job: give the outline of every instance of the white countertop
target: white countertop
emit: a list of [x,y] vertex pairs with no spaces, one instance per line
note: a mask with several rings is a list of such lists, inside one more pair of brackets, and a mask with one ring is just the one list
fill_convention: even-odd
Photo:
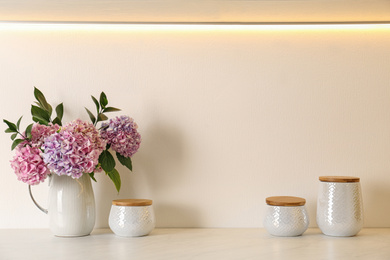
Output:
[[301,237],[275,237],[270,235],[263,229],[250,228],[246,229],[158,229],[154,230],[149,236],[133,238],[124,238],[116,236],[108,229],[95,229],[90,236],[75,238],[63,238],[53,236],[48,229],[29,229],[25,230],[13,229],[6,229],[0,230],[0,260],[33,259],[56,259],[108,259],[211,259],[215,260],[224,259],[333,259],[390,259],[390,229],[378,228],[365,228],[357,236],[341,238],[325,236],[317,229],[308,229]]

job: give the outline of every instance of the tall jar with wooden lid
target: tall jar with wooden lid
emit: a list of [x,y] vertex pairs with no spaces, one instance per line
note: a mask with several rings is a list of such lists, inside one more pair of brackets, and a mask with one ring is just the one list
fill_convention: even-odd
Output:
[[152,200],[144,199],[121,199],[117,200],[113,200],[109,217],[109,225],[111,229],[115,234],[119,236],[130,237],[135,237],[148,235],[155,227],[155,218],[153,209],[152,204]]
[[265,228],[271,235],[278,236],[297,236],[301,235],[305,232],[308,227],[309,223],[309,218],[305,206],[306,201],[304,198],[289,196],[275,196],[266,198],[267,208],[266,213],[263,224]]
[[319,176],[320,183],[317,204],[317,223],[322,232],[326,235],[333,236],[354,236],[363,228],[363,207],[360,182],[360,178],[349,176]]

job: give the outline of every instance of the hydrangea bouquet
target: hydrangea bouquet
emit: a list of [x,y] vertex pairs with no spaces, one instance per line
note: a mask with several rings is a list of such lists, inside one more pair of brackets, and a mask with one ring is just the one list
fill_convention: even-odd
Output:
[[[137,130],[138,126],[133,119],[127,116],[120,116],[109,120],[105,113],[120,111],[120,109],[108,106],[108,101],[104,92],[101,93],[99,102],[95,97],[91,96],[96,108],[96,116],[89,109],[85,108],[91,120],[91,123],[77,119],[63,125],[62,121],[64,108],[62,103],[55,107],[56,117],[52,120],[52,107],[47,101],[40,89],[34,88],[35,104],[31,106],[32,121],[36,122],[28,125],[24,132],[20,130],[21,116],[16,124],[4,119],[8,127],[4,132],[11,133],[12,145],[10,150],[15,150],[15,155],[11,161],[11,165],[18,179],[30,185],[36,185],[45,180],[50,174],[65,175],[77,179],[84,174],[88,174],[95,181],[94,173],[103,171],[113,182],[119,193],[121,185],[120,173],[115,169],[116,163],[112,153],[114,152],[119,162],[131,171],[132,167],[131,157],[136,153],[140,145],[141,137]],[[101,122],[101,127],[97,127],[98,122]]]

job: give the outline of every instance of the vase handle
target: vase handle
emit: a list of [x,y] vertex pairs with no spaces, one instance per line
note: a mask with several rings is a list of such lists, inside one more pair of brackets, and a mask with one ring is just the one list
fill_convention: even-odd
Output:
[[29,193],[31,198],[33,202],[38,208],[39,209],[46,214],[48,214],[48,210],[42,207],[37,203],[32,194],[31,187],[31,185],[28,185]]

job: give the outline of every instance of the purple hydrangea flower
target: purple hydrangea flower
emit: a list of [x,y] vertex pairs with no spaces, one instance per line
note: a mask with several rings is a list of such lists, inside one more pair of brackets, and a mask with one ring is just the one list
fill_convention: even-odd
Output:
[[141,140],[141,136],[137,131],[138,126],[133,119],[127,116],[121,116],[111,119],[110,119],[108,123],[103,123],[100,133],[102,138],[106,140],[108,144],[110,144],[112,149],[120,154],[125,157],[130,157],[138,151],[140,144]]
[[90,123],[78,119],[62,127],[59,132],[46,137],[42,146],[43,152],[41,155],[49,170],[58,175],[66,175],[75,178],[81,177],[83,173],[89,173],[93,172],[98,164],[98,160],[99,156],[106,146],[106,142],[101,138],[97,129]]

